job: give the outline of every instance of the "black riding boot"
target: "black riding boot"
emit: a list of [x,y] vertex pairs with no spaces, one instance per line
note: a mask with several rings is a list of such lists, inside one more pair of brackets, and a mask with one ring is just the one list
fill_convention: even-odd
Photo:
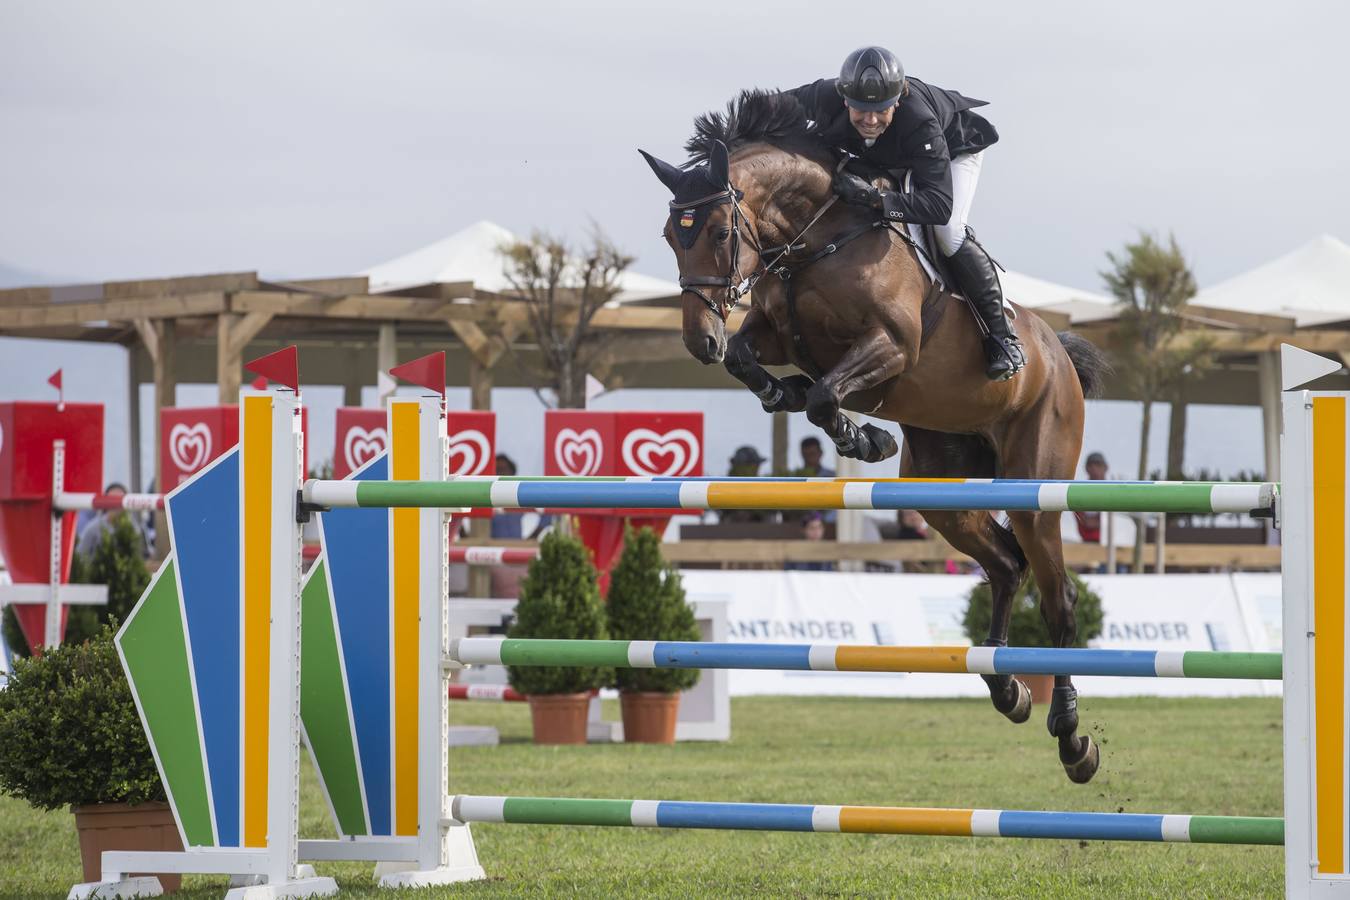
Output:
[[968,235],[956,253],[947,259],[948,264],[959,283],[961,290],[983,323],[983,346],[987,362],[986,375],[992,381],[1007,381],[1025,366],[1025,357],[1019,340],[1005,317],[1002,291],[992,260],[972,236]]

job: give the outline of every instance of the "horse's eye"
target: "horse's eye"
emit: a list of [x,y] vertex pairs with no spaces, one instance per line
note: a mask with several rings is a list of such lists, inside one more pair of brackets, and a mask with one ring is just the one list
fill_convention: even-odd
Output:
[[724,227],[718,230],[715,235],[715,241],[719,244],[725,243],[729,238],[731,229]]

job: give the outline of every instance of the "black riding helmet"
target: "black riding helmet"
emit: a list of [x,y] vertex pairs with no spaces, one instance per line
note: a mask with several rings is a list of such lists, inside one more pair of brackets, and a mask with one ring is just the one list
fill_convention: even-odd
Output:
[[853,51],[842,64],[836,88],[849,107],[866,111],[881,111],[889,108],[897,103],[904,89],[905,77],[903,66],[895,55],[885,48],[870,45]]

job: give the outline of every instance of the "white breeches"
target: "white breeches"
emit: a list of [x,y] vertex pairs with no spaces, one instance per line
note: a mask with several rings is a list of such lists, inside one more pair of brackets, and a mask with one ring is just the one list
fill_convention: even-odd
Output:
[[945,226],[935,226],[936,239],[943,257],[950,257],[958,251],[965,239],[967,221],[981,170],[983,151],[958,156],[951,161],[953,200],[951,217]]

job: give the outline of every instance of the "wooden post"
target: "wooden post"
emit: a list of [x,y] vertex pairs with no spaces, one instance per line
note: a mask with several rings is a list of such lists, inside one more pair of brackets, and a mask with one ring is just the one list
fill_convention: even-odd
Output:
[[[162,409],[176,405],[176,375],[175,366],[176,322],[172,319],[161,319],[154,322],[156,351],[154,359],[155,395],[154,413],[155,433],[154,455],[157,491],[166,493],[170,488],[165,483],[160,450],[161,442],[159,433]],[[166,517],[162,509],[155,513],[156,533],[156,553],[159,558],[165,558],[170,551],[169,536]]]
[[139,393],[140,386],[137,361],[137,346],[133,344],[127,347],[128,357],[128,391],[129,431],[128,440],[130,459],[130,492],[137,493],[144,491],[141,467],[141,427]]
[[1278,351],[1258,352],[1258,390],[1263,419],[1264,459],[1265,466],[1264,479],[1268,481],[1280,480],[1281,387],[1280,380],[1280,363]]
[[772,413],[771,466],[771,473],[775,475],[784,475],[789,471],[788,450],[788,413],[781,411]]
[[477,354],[470,356],[469,370],[470,405],[472,410],[490,410],[493,379],[490,367],[480,360]]
[[389,370],[398,364],[396,342],[396,326],[392,323],[380,323],[377,342],[377,384],[379,388],[378,404],[384,408],[388,396],[392,394],[396,383],[392,377],[387,374]]
[[232,339],[233,329],[238,316],[230,313],[220,313],[217,317],[217,364],[218,404],[223,405],[237,403],[242,379],[242,348],[234,348]]

